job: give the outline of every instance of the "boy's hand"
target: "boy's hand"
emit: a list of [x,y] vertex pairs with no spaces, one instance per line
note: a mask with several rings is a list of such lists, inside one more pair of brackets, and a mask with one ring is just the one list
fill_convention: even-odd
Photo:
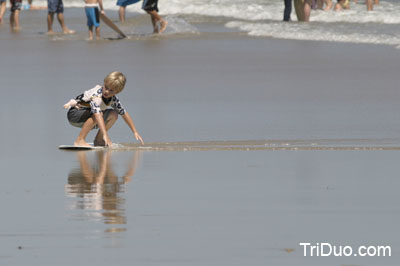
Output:
[[144,144],[142,137],[138,134],[140,133],[135,132],[134,135],[136,139],[136,140],[140,141],[140,142],[143,146]]
[[105,11],[103,10],[101,10],[101,14],[105,15]]
[[104,139],[105,146],[111,148],[112,147],[112,143],[109,137],[107,136],[109,135],[105,135],[104,137],[103,135],[103,141]]
[[77,101],[73,99],[70,100],[70,101],[65,104],[64,103],[64,108],[67,109],[72,107],[76,107],[77,105]]

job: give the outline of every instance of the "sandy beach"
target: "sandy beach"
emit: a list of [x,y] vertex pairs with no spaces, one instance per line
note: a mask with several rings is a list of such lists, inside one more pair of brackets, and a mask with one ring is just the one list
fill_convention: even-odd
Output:
[[[103,40],[95,42],[86,41],[85,22],[80,9],[70,8],[66,19],[68,26],[78,31],[76,35],[45,36],[45,11],[24,11],[21,16],[22,32],[11,34],[6,24],[0,27],[1,58],[0,73],[3,98],[0,115],[2,126],[0,160],[1,169],[0,204],[2,215],[0,234],[0,265],[219,265],[398,265],[400,244],[396,233],[400,218],[398,185],[400,138],[399,108],[400,94],[398,90],[400,50],[388,45],[294,40],[250,36],[238,29],[224,27],[226,19],[175,18],[164,36],[151,36],[148,18],[143,15],[131,19],[124,28],[130,38],[114,41],[115,33],[104,27]],[[63,103],[102,82],[105,75],[117,69],[127,76],[127,84],[120,97],[146,143],[154,143],[153,148],[103,151],[68,152],[57,150],[58,145],[71,144],[79,131],[68,124]],[[302,242],[319,243],[326,242],[342,246],[379,245],[391,246],[392,257],[312,257],[303,255]],[[110,131],[112,142],[135,146],[133,136],[121,120]],[[228,149],[239,144],[262,147],[266,149]],[[274,142],[289,149],[272,150]]]

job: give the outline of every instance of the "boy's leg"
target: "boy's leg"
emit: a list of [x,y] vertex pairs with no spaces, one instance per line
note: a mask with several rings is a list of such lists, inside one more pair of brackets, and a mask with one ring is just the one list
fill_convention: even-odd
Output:
[[305,22],[309,22],[311,13],[312,1],[310,0],[304,0],[304,20]]
[[96,32],[96,39],[99,40],[100,38],[100,27],[97,27],[95,28]]
[[163,33],[161,32],[165,31],[166,28],[168,24],[168,22],[162,18],[162,17],[158,15],[158,12],[157,14],[160,18],[161,19],[160,22],[159,33]]
[[325,0],[326,4],[326,7],[323,9],[326,11],[330,10],[330,8],[331,10],[333,5],[332,0]]
[[93,117],[89,117],[83,125],[81,130],[77,138],[74,143],[74,146],[91,146],[86,142],[86,138],[91,129],[95,126],[96,123]]
[[73,34],[76,32],[73,30],[68,29],[66,25],[65,24],[64,17],[62,12],[58,12],[60,13],[57,13],[57,18],[60,25],[62,29],[64,34]]
[[14,26],[14,12],[11,12],[10,17],[10,29],[12,30]]
[[282,20],[286,21],[290,21],[290,17],[292,8],[292,0],[284,0],[284,6],[285,4],[284,13],[284,19]]
[[153,26],[153,33],[158,33],[157,23],[156,19],[153,14],[152,11],[148,11],[146,12],[150,15],[152,24]]
[[317,8],[319,9],[323,9],[324,0],[317,0]]
[[89,40],[93,40],[93,26],[88,26],[89,32]]
[[20,29],[19,24],[19,10],[16,10],[12,12],[10,16],[10,26],[11,30],[18,30]]
[[58,14],[57,12],[57,19],[63,31],[65,31],[63,30],[67,27],[65,25],[63,13],[59,12]]
[[[163,19],[158,13],[156,10],[151,10],[153,11],[146,11],[151,17],[152,22],[154,31],[154,33],[161,33],[166,29],[168,22]],[[159,29],[158,27],[157,23],[160,23]]]
[[48,34],[52,34],[54,33],[52,28],[54,17],[54,13],[50,12],[52,13],[49,12],[47,16],[47,17],[48,32],[47,32]]
[[[118,113],[114,110],[109,110],[108,113],[105,118],[105,122],[106,130],[108,131],[114,124],[117,121],[118,117]],[[100,130],[99,130],[94,140],[94,145],[97,146],[105,146],[104,140],[103,139],[103,135]]]
[[366,4],[367,8],[368,11],[372,11],[373,9],[373,1],[371,0],[366,0]]
[[48,13],[47,18],[47,23],[48,29],[47,34],[53,34],[54,32],[52,26],[53,28],[54,15],[56,11],[56,4],[55,0],[47,0]]
[[122,23],[126,22],[125,21],[125,11],[126,7],[124,6],[120,6],[119,11],[119,18]]
[[14,30],[19,30],[20,28],[19,20],[19,16],[20,10],[15,10],[14,15]]
[[4,23],[3,22],[3,18],[6,10],[6,1],[2,1],[4,2],[0,2],[0,24]]
[[313,10],[317,9],[317,0],[312,0],[311,3],[311,7]]
[[304,4],[303,0],[294,0],[294,5],[297,18],[298,21],[304,21]]
[[153,33],[161,33],[166,29],[168,22],[161,17],[158,13],[158,0],[143,0],[143,4],[142,9],[146,11],[151,17],[152,22],[153,26]]

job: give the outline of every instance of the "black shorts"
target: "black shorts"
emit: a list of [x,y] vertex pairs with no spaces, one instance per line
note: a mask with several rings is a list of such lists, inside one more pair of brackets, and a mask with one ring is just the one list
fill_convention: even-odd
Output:
[[154,11],[154,10],[158,12],[159,12],[158,5],[158,0],[144,0],[143,3],[142,9],[146,11]]
[[21,10],[22,6],[22,0],[10,0],[11,6],[10,11],[13,12],[18,11],[16,10]]
[[[69,122],[72,126],[81,128],[86,121],[94,114],[92,112],[91,114],[91,109],[87,108],[79,108],[81,109],[74,108],[70,108],[67,114],[67,117]],[[105,122],[112,111],[115,111],[112,109],[107,109],[103,111],[103,118]],[[98,127],[96,124],[93,129],[97,129]]]

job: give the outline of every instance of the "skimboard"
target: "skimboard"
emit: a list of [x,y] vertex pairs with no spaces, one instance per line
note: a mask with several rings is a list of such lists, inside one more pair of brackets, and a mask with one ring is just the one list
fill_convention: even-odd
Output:
[[117,27],[117,25],[112,22],[107,16],[101,13],[100,12],[100,17],[103,22],[116,32],[122,37],[124,38],[128,37]]
[[102,146],[93,146],[91,145],[90,147],[86,146],[82,146],[66,145],[61,145],[57,148],[64,150],[100,150],[106,148]]

